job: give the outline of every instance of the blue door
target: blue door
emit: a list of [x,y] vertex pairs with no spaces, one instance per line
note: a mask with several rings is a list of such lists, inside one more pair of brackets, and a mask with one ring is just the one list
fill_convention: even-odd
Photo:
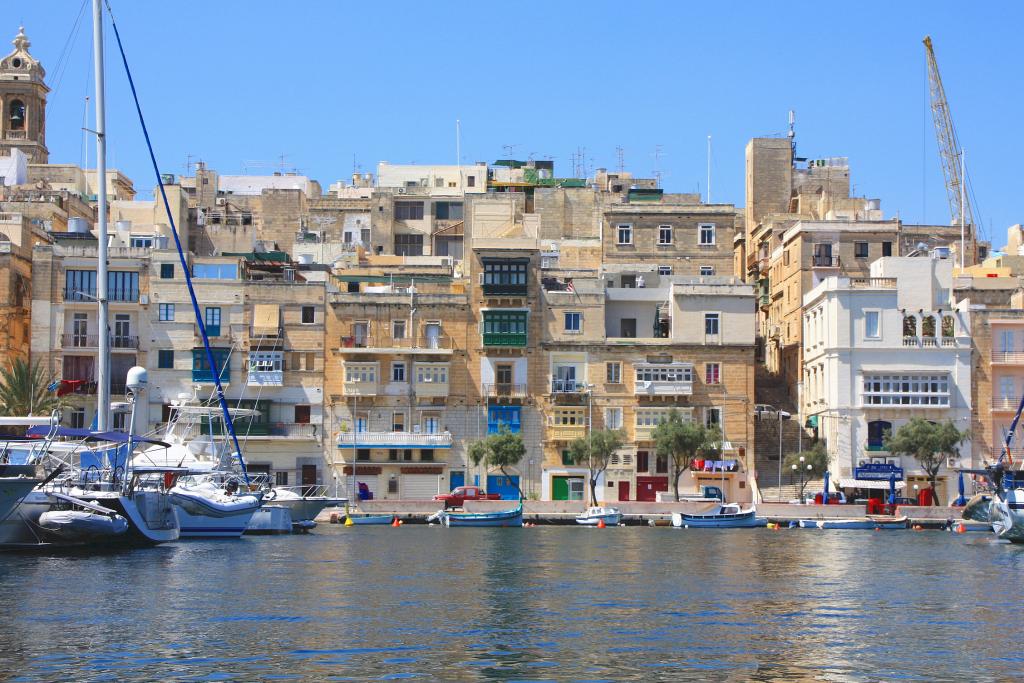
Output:
[[450,480],[449,491],[461,486],[465,485],[465,472],[461,471],[451,471],[450,474]]
[[495,475],[488,475],[486,491],[491,494],[499,494],[503,500],[519,500],[519,491],[518,487],[519,481],[519,475],[514,475],[509,477],[499,474]]

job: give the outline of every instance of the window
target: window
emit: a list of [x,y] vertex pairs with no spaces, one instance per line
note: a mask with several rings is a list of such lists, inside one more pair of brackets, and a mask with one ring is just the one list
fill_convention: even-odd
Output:
[[294,420],[296,424],[310,424],[311,416],[311,405],[294,405]]
[[655,470],[657,474],[664,474],[668,473],[668,460],[667,456],[657,455],[656,456]]
[[884,450],[884,441],[886,434],[892,432],[892,423],[882,420],[868,421],[868,439],[866,451],[880,451]]
[[483,312],[483,341],[485,346],[525,346],[527,342],[527,334],[528,312],[524,311],[491,310]]
[[420,449],[420,461],[427,462],[434,462],[434,453],[433,449]]
[[112,301],[127,302],[134,302],[138,300],[139,296],[139,272],[117,271],[112,271],[108,273],[108,300]]
[[371,453],[370,449],[357,449],[356,458],[357,461],[370,461],[370,457]]
[[871,339],[876,339],[880,338],[880,311],[865,311],[865,337]]
[[483,262],[483,288],[485,294],[527,294],[527,279],[529,259],[504,259],[498,260],[486,258]]
[[315,310],[314,306],[302,306],[301,311],[301,324],[313,324],[315,321]]
[[439,201],[434,204],[435,218],[441,220],[463,220],[463,204],[460,202]]
[[865,375],[863,382],[863,405],[922,406],[939,406],[948,407],[950,403],[948,375]]
[[791,250],[787,249],[783,252],[783,265],[787,267],[790,263],[790,251]]
[[[193,365],[192,378],[194,382],[214,382],[214,376],[209,365],[207,354],[205,348],[193,348]],[[230,378],[230,348],[217,347],[211,349],[218,376],[225,382]]]
[[620,320],[620,337],[627,338],[636,338],[636,319],[624,318]]
[[249,371],[250,373],[283,371],[283,352],[277,351],[270,352],[249,352]]
[[275,485],[280,486],[287,486],[289,478],[287,471],[275,471]]
[[394,205],[394,216],[395,220],[422,220],[424,217],[424,202],[396,201]]
[[71,428],[81,429],[85,427],[85,413],[83,408],[75,408],[70,411],[69,419]]
[[642,365],[635,368],[637,382],[692,382],[693,376],[692,367],[681,365]]
[[892,241],[883,241],[882,244],[882,257],[892,256]]
[[720,332],[720,313],[705,313],[705,336],[717,336]]
[[170,263],[164,263],[160,265],[160,279],[174,279],[174,264]]
[[158,350],[158,369],[173,369],[174,365],[174,350]]
[[221,307],[207,307],[205,310],[205,314],[204,318],[207,335],[212,336],[220,336],[221,332]]
[[130,247],[135,248],[152,248],[153,244],[153,236],[130,236]]
[[406,338],[406,320],[392,320],[392,336],[394,340],[401,340]]
[[621,384],[621,370],[622,366],[621,362],[606,362],[606,382],[612,384]]
[[699,244],[704,246],[716,244],[716,226],[713,224],[699,224]]
[[394,382],[402,383],[406,381],[406,366],[405,362],[393,362],[391,365],[391,381]]
[[487,413],[488,419],[487,434],[496,434],[500,432],[502,427],[506,427],[512,433],[520,433],[521,427],[521,406],[490,406]]
[[699,274],[702,276],[713,276],[715,273],[714,267],[709,265],[700,266]]
[[376,383],[377,366],[373,364],[345,364],[345,383]]
[[662,265],[658,267],[658,274],[662,276],[669,276],[673,274],[673,267],[670,265]]
[[566,449],[561,451],[561,459],[562,465],[566,466],[570,466],[575,465],[575,461],[573,459],[569,450]]
[[658,245],[672,245],[672,227],[669,225],[661,225],[659,228]]
[[581,320],[582,314],[579,312],[566,312],[564,315],[564,330],[568,333],[581,333]]
[[470,187],[475,187],[475,176],[471,175],[467,177],[467,186]]
[[620,406],[613,408],[606,408],[604,414],[605,428],[615,430],[622,429],[623,425],[623,410]]
[[631,245],[633,242],[633,229],[631,224],[621,224],[617,226],[617,243],[620,245]]
[[416,364],[415,368],[416,376],[416,382],[422,384],[428,383],[445,384],[448,382],[447,376],[448,366],[444,364],[429,365],[425,364]]
[[856,241],[854,244],[855,258],[867,258],[869,254],[869,246],[868,242],[862,241]]
[[721,383],[721,364],[716,362],[717,363],[706,363],[705,368],[705,384],[712,385],[717,385]]
[[174,321],[175,317],[175,304],[160,303],[159,306],[159,321],[166,322]]
[[395,255],[412,256],[419,256],[423,255],[423,235],[419,234],[399,234],[395,236]]
[[705,426],[709,428],[714,427],[718,428],[720,430],[722,426],[722,409],[719,407],[709,407],[705,409]]
[[413,460],[413,453],[412,449],[402,449],[402,460],[408,462]]
[[232,280],[238,279],[238,265],[235,263],[227,263],[223,264],[195,264],[193,267],[193,277],[197,279],[209,279]]
[[392,419],[392,427],[391,431],[396,432],[405,432],[405,412],[393,412]]

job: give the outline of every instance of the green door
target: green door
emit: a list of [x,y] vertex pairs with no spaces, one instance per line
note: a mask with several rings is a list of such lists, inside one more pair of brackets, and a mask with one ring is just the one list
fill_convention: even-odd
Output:
[[562,477],[553,477],[553,492],[552,496],[553,500],[569,500],[569,490],[568,477],[560,476]]

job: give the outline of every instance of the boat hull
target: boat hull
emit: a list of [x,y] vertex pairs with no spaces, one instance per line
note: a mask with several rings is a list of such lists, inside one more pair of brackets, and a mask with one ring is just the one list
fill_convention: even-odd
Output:
[[513,510],[489,513],[452,513],[445,511],[440,511],[436,516],[446,527],[523,527],[523,510],[521,504]]
[[622,514],[618,511],[601,514],[592,515],[584,514],[579,515],[575,518],[576,524],[587,526],[597,526],[602,521],[609,526],[616,526],[621,522]]
[[672,514],[672,523],[674,527],[699,528],[751,528],[765,525],[766,520],[758,518],[753,510],[749,512],[732,515],[693,515],[677,513]]
[[284,506],[265,504],[253,514],[244,531],[245,534],[262,535],[288,534],[292,532],[293,522],[290,509]]
[[989,513],[992,529],[999,538],[1016,543],[1024,543],[1024,504],[1017,501],[1024,501],[1024,490],[1017,489],[1008,493],[1005,500],[993,499],[990,508]]
[[253,517],[259,508],[251,508],[233,515],[217,517],[193,514],[179,506],[175,505],[175,511],[180,527],[180,534],[182,538],[236,538],[241,536],[245,531]]
[[800,528],[834,529],[853,530],[896,529],[906,529],[909,523],[905,517],[890,519],[875,519],[868,517],[863,518],[812,520],[799,520]]
[[341,499],[317,496],[318,497],[286,498],[282,497],[267,499],[272,505],[287,507],[290,512],[292,520],[297,523],[309,521],[315,521],[316,517],[326,508],[336,506],[342,503]]
[[17,477],[2,477],[0,481],[0,522],[5,521],[14,515],[21,502],[28,496],[40,481],[33,478]]
[[154,545],[176,541],[180,536],[180,527],[172,503],[165,492],[154,490],[138,490],[126,495],[109,491],[87,491],[77,492],[77,496],[90,502],[95,502],[116,512],[127,520],[129,528],[125,534],[111,538],[107,542],[119,545],[134,545],[139,546]]
[[394,517],[390,515],[351,515],[347,518],[355,525],[389,525],[393,523]]

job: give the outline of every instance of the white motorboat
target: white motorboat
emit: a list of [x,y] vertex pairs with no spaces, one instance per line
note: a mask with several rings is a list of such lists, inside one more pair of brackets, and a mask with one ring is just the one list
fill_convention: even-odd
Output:
[[210,479],[208,475],[198,481],[178,484],[168,492],[181,528],[182,537],[238,537],[242,535],[254,515],[261,506],[262,493],[236,495],[222,485]]
[[299,531],[305,531],[316,526],[316,516],[327,507],[336,507],[347,503],[345,499],[328,496],[326,486],[318,485],[307,485],[305,486],[284,486],[271,488],[264,496],[264,503],[276,506],[282,506],[289,509],[294,530]]
[[575,518],[577,524],[591,526],[596,526],[602,521],[609,526],[614,526],[620,523],[622,516],[620,510],[614,507],[592,506]]

